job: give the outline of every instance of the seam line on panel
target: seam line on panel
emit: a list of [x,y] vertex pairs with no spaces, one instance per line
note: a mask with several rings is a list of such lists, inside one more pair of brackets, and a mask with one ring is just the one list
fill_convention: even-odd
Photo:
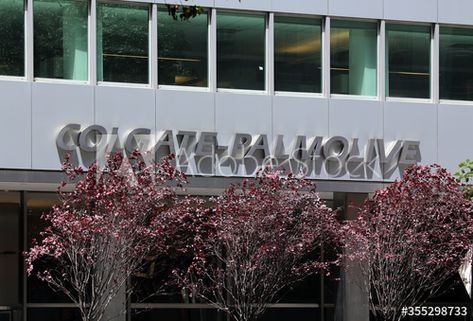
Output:
[[439,127],[439,103],[437,103],[436,106],[436,126],[437,124],[436,133],[436,163],[439,163]]
[[29,84],[30,88],[30,125],[29,123],[30,129],[30,168],[33,169],[33,84],[32,82]]

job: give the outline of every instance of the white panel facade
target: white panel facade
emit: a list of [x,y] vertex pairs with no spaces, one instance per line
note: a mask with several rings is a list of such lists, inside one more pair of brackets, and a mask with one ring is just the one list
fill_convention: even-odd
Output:
[[[341,136],[345,137],[353,142],[353,138],[358,138],[358,151],[360,156],[364,155],[364,147],[367,143],[369,139],[383,138],[383,104],[378,101],[344,99],[331,99],[329,102],[329,136]],[[352,170],[347,170],[347,174],[337,177],[339,179],[358,179],[363,180],[367,179],[365,174],[354,169]],[[380,177],[371,176],[375,180],[380,180]],[[356,150],[353,150],[353,155],[357,155]]]
[[458,105],[440,104],[438,107],[438,147],[439,155],[438,162],[452,172],[458,171],[458,164],[466,159],[473,159],[473,141],[472,137],[473,119],[473,105]]
[[114,127],[118,127],[121,138],[128,132],[137,128],[147,128],[155,131],[155,91],[148,88],[129,88],[102,86],[96,87],[95,102],[95,120],[96,124],[103,126],[109,131]]
[[33,169],[60,169],[63,155],[58,150],[55,143],[57,135],[63,126],[71,123],[80,124],[83,128],[94,123],[94,87],[86,85],[64,84],[33,83],[32,88],[32,165]]
[[[186,6],[194,6],[194,5],[206,7],[213,7],[215,2],[214,0],[186,0],[185,3]],[[182,0],[155,0],[152,2],[155,2],[159,4],[172,4],[183,5],[183,4]]]
[[[420,141],[421,164],[432,164],[437,163],[438,159],[437,140],[438,129],[437,128],[437,105],[429,103],[415,103],[393,102],[385,102],[384,111],[384,133],[385,143],[399,139],[416,141]],[[395,171],[396,177],[399,177],[399,172]]]
[[172,129],[176,129],[200,131],[215,131],[215,109],[214,94],[207,92],[201,92],[174,90],[158,90],[156,96],[156,125],[157,131]]
[[305,14],[326,15],[328,12],[328,0],[313,1],[301,0],[294,0],[290,1],[284,0],[272,0],[272,11],[278,12],[295,13]]
[[384,0],[384,19],[391,20],[409,21],[422,22],[437,22],[438,13],[437,10],[437,0],[414,0],[416,1],[408,0]]
[[337,16],[356,17],[364,18],[383,19],[383,1],[377,0],[363,0],[357,1],[335,0],[329,0],[328,9],[329,15],[333,16]]
[[14,168],[27,169],[31,168],[31,83],[19,82],[0,81],[0,111],[2,116],[0,118],[0,135],[2,138],[0,142],[1,158],[0,156],[0,168]]
[[242,1],[228,0],[215,0],[215,7],[218,8],[233,9],[248,10],[252,10],[271,11],[271,0],[246,0]]
[[271,97],[267,95],[250,94],[216,93],[216,131],[223,136],[230,136],[237,132],[253,134],[267,134],[269,138],[272,136],[271,111]]
[[471,14],[473,11],[473,1],[469,0],[438,0],[438,21],[441,23],[455,23],[460,24],[473,25],[473,15]]

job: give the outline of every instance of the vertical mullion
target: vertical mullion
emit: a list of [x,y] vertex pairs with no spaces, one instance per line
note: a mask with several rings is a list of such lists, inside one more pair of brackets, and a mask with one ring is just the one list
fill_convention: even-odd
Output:
[[33,0],[25,0],[24,5],[24,25],[25,57],[25,79],[28,81],[33,81],[34,77],[34,64],[33,66],[34,60],[34,50],[33,45],[34,47],[33,18]]
[[[23,191],[20,194],[20,200],[21,216],[22,242],[21,244],[24,251],[28,250],[27,245],[28,247],[27,240],[27,205],[26,200],[27,196],[27,192]],[[22,320],[25,321],[27,320],[27,276],[26,265],[24,260],[22,260],[23,264],[22,283],[22,287],[23,291],[22,296]]]
[[386,98],[386,58],[386,44],[385,21],[381,20],[379,24],[378,45],[378,94],[379,100],[384,101]]
[[90,85],[96,85],[97,83],[97,34],[96,36],[97,28],[97,14],[96,16],[97,8],[97,0],[90,0],[89,2],[88,33],[88,76]]
[[331,68],[330,63],[331,65],[330,58],[330,17],[327,16],[324,21],[322,35],[322,71],[323,69],[322,78],[322,92],[325,97],[329,98],[331,90],[330,87],[330,72]]
[[208,30],[208,62],[209,84],[209,88],[211,92],[216,92],[217,88],[217,11],[214,7],[214,9],[210,10],[208,19],[209,23]]
[[158,28],[158,15],[157,17],[158,11],[157,4],[151,4],[151,12],[149,18],[149,32],[150,36],[149,47],[149,53],[150,61],[149,66],[150,84],[152,88],[158,88]]
[[439,76],[440,78],[439,71],[439,35],[440,37],[439,28],[439,24],[434,24],[432,29],[431,46],[431,98],[434,104],[439,102]]
[[274,94],[274,39],[274,13],[270,13],[266,18],[267,19],[266,28],[266,74],[265,72],[266,78],[266,90],[270,95]]

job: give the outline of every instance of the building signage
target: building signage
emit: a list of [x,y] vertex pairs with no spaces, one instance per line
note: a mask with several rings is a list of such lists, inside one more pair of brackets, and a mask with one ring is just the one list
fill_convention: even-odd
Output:
[[252,176],[263,166],[274,166],[309,177],[345,177],[363,179],[389,178],[393,173],[421,160],[420,142],[413,140],[398,140],[387,142],[378,138],[372,138],[360,144],[359,139],[340,136],[323,137],[319,136],[308,137],[301,134],[291,138],[291,143],[286,146],[283,135],[269,137],[265,134],[233,133],[228,141],[222,143],[221,135],[217,132],[166,130],[153,134],[151,130],[146,128],[139,128],[129,131],[123,140],[118,128],[114,128],[109,132],[101,125],[94,125],[83,128],[78,124],[68,124],[61,129],[57,135],[56,144],[59,152],[75,153],[77,161],[87,166],[89,162],[99,159],[112,151],[122,150],[128,153],[138,150],[144,155],[145,161],[153,161],[171,153],[176,154],[176,166],[189,174],[225,176]]

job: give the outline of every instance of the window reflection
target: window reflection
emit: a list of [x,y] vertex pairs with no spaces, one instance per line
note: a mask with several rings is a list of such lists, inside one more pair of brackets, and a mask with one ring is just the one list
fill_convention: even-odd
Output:
[[67,79],[74,80],[87,80],[88,76],[88,40],[87,33],[88,11],[88,1],[84,0],[34,0],[34,69],[35,77]]
[[23,0],[1,0],[0,3],[0,56],[0,75],[13,76],[24,76],[24,5]]
[[331,22],[330,42],[331,62],[331,92],[337,94],[343,94],[373,96],[377,95],[377,23],[364,22],[344,21],[335,20]]
[[[52,206],[59,203],[59,201],[56,193],[28,193],[27,202],[27,245],[29,249],[33,244],[33,240],[40,240],[40,233],[47,226],[47,222],[41,219],[42,214],[51,210]],[[27,277],[27,298],[29,303],[52,303],[71,302],[62,292],[57,292],[51,289],[48,284],[40,280],[34,276]]]
[[20,236],[22,228],[20,198],[20,193],[12,193],[0,192],[0,306],[8,307],[8,314],[12,313],[15,317],[14,320],[18,320],[18,314],[21,310],[22,296],[22,265],[20,264],[22,255],[22,244]]
[[183,21],[179,20],[175,20],[170,16],[164,7],[158,13],[158,76],[159,84],[164,85],[176,85],[200,87],[208,87],[208,23],[207,13],[205,12],[191,19]]
[[386,25],[386,52],[387,58],[386,79],[387,77],[386,96],[391,97],[426,98],[430,98],[430,68],[431,60],[430,56],[431,52],[430,47],[430,26],[394,25]]
[[97,9],[97,80],[102,81],[138,83],[148,83],[148,72],[149,68],[148,57],[148,18],[148,6],[144,5],[127,5],[121,4],[99,3]]
[[446,27],[440,27],[440,99],[465,100],[473,100],[473,68],[472,64],[473,58],[473,30],[469,29]]
[[275,67],[275,91],[282,91],[305,92],[317,93],[321,92],[321,20],[319,19],[276,16],[274,25]]
[[265,17],[261,15],[234,13],[219,13],[217,17],[217,87],[222,88],[260,90],[265,90]]

